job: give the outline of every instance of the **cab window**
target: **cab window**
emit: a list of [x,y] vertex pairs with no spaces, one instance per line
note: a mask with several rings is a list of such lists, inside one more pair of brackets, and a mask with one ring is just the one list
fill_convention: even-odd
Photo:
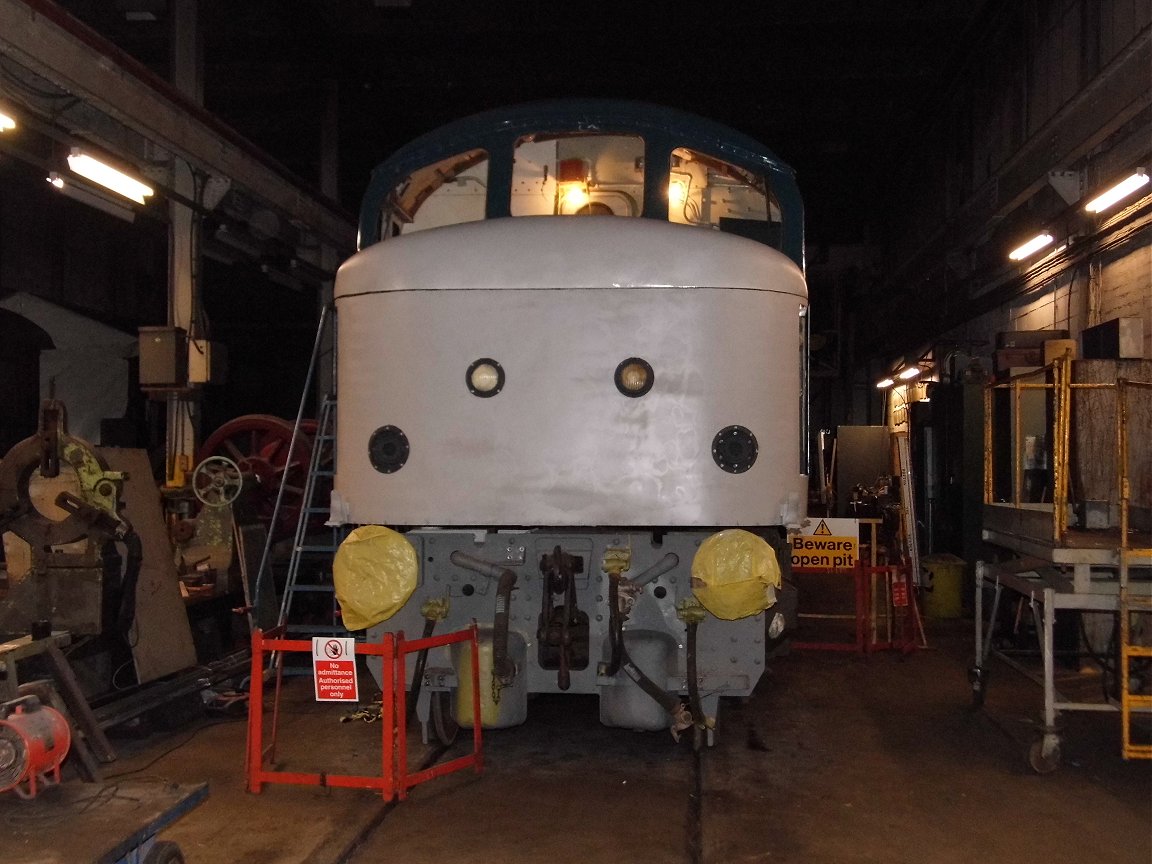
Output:
[[676,148],[672,153],[667,194],[670,221],[744,236],[777,248],[781,245],[781,210],[767,186],[764,176],[732,164],[725,160],[686,148]]
[[421,168],[410,175],[397,185],[388,198],[384,215],[384,238],[442,226],[481,220],[485,219],[488,178],[488,153],[481,149],[473,149]]
[[597,215],[641,216],[643,196],[644,140],[637,136],[578,133],[562,135],[541,133],[522,137],[515,145],[510,211],[513,216],[557,215],[568,216]]

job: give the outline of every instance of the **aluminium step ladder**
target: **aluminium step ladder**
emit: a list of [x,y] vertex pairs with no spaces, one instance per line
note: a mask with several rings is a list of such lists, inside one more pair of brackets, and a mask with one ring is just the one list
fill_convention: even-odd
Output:
[[[329,497],[331,479],[334,475],[336,404],[335,396],[328,395],[322,401],[293,541],[277,624],[285,626],[288,636],[351,635],[340,622],[332,575],[332,563],[337,549],[347,533],[345,527],[328,525],[331,502],[319,500]],[[326,597],[323,603],[325,623],[303,622],[293,617],[294,608],[299,613],[300,594]],[[323,534],[309,534],[319,515],[326,518]]]

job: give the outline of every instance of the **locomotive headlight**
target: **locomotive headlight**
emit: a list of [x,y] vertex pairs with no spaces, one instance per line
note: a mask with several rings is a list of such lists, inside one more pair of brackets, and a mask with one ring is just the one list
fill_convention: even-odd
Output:
[[472,363],[467,370],[466,381],[469,391],[474,395],[484,398],[496,395],[503,387],[505,378],[504,371],[499,363],[489,358],[480,358]]
[[632,357],[621,362],[616,369],[614,379],[617,389],[624,395],[632,398],[636,398],[644,395],[650,391],[654,383],[654,373],[651,365],[646,361],[640,358]]

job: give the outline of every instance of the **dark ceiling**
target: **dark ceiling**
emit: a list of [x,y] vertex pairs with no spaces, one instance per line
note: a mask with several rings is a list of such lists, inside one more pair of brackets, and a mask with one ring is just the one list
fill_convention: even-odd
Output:
[[[768,0],[755,3],[651,4],[608,2],[527,2],[511,0],[201,0],[206,106],[313,186],[318,182],[321,118],[332,81],[339,94],[339,187],[342,204],[354,211],[371,168],[402,143],[449,120],[501,105],[552,97],[608,97],[642,99],[688,110],[731,125],[766,143],[797,170],[808,208],[809,238],[816,245],[877,241],[878,216],[891,185],[891,169],[916,142],[916,121],[931,110],[931,97],[950,77],[988,0]],[[64,0],[63,7],[160,74],[168,75],[169,28],[164,0]]]

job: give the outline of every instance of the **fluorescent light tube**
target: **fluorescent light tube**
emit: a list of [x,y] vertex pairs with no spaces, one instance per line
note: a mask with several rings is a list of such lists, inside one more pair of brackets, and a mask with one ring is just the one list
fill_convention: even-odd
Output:
[[1149,177],[1143,168],[1138,168],[1136,172],[1085,205],[1085,211],[1092,213],[1098,213],[1102,212],[1121,200],[1129,196],[1149,182]]
[[894,385],[894,380],[889,377],[877,382],[876,387],[879,389],[885,389]]
[[1016,261],[1022,260],[1028,257],[1049,245],[1054,241],[1054,237],[1049,233],[1045,232],[1033,238],[1013,251],[1009,255],[1010,259]]
[[145,198],[155,193],[151,187],[85,153],[74,147],[68,158],[69,167],[73,172],[139,204],[146,204]]
[[914,367],[909,367],[901,371],[897,377],[902,380],[908,380],[918,376],[921,374],[921,370],[917,367],[913,366]]

